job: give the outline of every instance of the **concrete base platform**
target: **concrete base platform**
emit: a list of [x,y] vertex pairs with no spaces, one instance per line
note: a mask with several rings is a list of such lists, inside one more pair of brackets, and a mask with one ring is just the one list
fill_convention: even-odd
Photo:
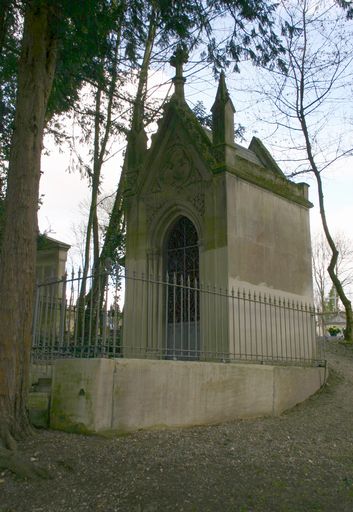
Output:
[[324,383],[326,376],[325,368],[215,363],[129,359],[110,360],[106,359],[88,359],[84,360],[57,360],[54,368],[51,403],[50,424],[52,428],[68,431],[100,433],[120,433],[143,429],[177,427],[217,423],[242,418],[276,415],[304,400],[317,391]]

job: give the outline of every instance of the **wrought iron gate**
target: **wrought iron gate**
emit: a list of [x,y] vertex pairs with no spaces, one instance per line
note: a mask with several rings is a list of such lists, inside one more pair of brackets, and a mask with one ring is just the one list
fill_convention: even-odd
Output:
[[198,288],[199,280],[199,248],[197,232],[192,222],[186,217],[180,217],[173,226],[169,234],[166,246],[166,266],[169,285],[167,289],[167,306],[168,310],[167,319],[167,358],[173,358],[198,359],[200,351],[200,296]]

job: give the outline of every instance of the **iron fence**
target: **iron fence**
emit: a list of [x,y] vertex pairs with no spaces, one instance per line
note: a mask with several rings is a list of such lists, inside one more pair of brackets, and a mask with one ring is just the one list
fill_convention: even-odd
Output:
[[64,357],[129,357],[202,361],[245,362],[318,365],[324,362],[324,354],[316,333],[316,312],[313,306],[295,299],[257,291],[234,288],[230,290],[201,284],[196,280],[173,275],[165,279],[135,274],[102,273],[97,276],[91,275],[85,281],[79,273],[56,282],[40,284],[37,289],[34,317],[32,356],[34,361],[54,359]]

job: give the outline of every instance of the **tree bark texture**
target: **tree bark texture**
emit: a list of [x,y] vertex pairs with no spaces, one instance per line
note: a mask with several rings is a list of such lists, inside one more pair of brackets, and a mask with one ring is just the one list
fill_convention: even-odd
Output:
[[40,162],[47,103],[52,85],[56,60],[56,46],[55,29],[57,21],[49,0],[32,0],[27,3],[25,17],[18,76],[18,87],[15,118],[9,165],[4,229],[0,260],[0,442],[7,447],[13,447],[16,439],[25,434],[29,427],[27,412],[32,321],[35,289],[35,277],[38,198],[40,174]]

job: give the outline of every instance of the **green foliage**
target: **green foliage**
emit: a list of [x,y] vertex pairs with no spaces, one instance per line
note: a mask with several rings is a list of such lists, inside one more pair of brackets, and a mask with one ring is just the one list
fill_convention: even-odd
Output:
[[330,336],[336,336],[341,333],[341,329],[336,326],[332,326],[328,328],[328,333],[329,331]]
[[[208,114],[204,105],[202,101],[197,101],[195,105],[192,110],[195,116],[201,125],[202,126],[211,130],[212,130],[212,114]],[[238,123],[235,127],[234,132],[234,136],[235,140],[244,140],[245,128],[244,126]]]
[[[84,0],[80,3],[69,0],[57,0],[55,7],[57,14],[53,22],[58,41],[58,58],[53,86],[48,105],[47,120],[52,119],[57,114],[78,108],[79,93],[84,83],[100,84],[104,88],[110,72],[111,54],[114,46],[113,41],[120,30],[123,40],[121,51],[127,67],[137,67],[146,41],[148,21],[153,7],[157,15],[158,29],[155,45],[160,49],[168,49],[170,57],[170,46],[182,40],[189,49],[203,44],[205,48],[203,53],[216,71],[233,63],[235,70],[241,58],[251,59],[257,64],[266,64],[279,58],[282,51],[279,39],[274,31],[272,18],[276,5],[270,1],[236,0],[208,0],[204,2],[161,0],[152,3],[141,0],[127,0],[120,2],[105,0]],[[25,1],[15,3],[8,0],[3,0],[4,10],[0,20],[3,38],[0,56],[0,133],[2,172],[6,173],[15,107],[16,79]],[[229,16],[230,33],[222,44],[215,38],[213,30],[214,19]]]
[[[125,52],[132,64],[137,61],[137,56],[134,50],[134,41],[143,37],[144,27],[141,20],[137,20],[131,2],[112,2],[105,0],[84,0],[84,6],[79,2],[73,2],[69,0],[62,0],[64,14],[61,18],[58,32],[59,48],[58,61],[51,95],[48,107],[48,116],[49,120],[55,114],[65,112],[76,106],[79,100],[79,91],[84,83],[99,85],[104,88],[106,84],[107,73],[111,72],[110,66],[117,32],[123,27],[125,38]],[[133,29],[129,28],[132,23],[132,19],[136,20]]]
[[[124,30],[124,52],[131,65],[136,65],[138,58],[136,51],[136,42],[143,41],[145,29],[144,15],[138,15],[137,8],[139,2],[111,2],[107,0],[84,0],[80,3],[69,0],[58,0],[55,5],[56,15],[53,19],[53,27],[58,43],[58,57],[55,75],[47,110],[47,120],[50,121],[54,116],[78,107],[80,90],[85,83],[101,84],[102,88],[106,86],[106,79],[111,71],[109,67],[111,53],[114,49],[114,39],[118,30]],[[0,18],[4,35],[4,40],[0,54],[0,160],[0,173],[6,176],[15,109],[17,82],[17,69],[19,57],[25,1],[14,4],[9,2],[3,22]],[[56,134],[61,127],[56,125],[55,128]]]
[[[0,16],[0,177],[3,181],[2,193],[4,193],[5,187],[8,160],[15,109],[15,103],[17,80],[17,68],[20,51],[20,41],[22,25],[22,13],[21,9],[16,3],[4,0],[2,4]],[[1,189],[0,191],[0,200],[1,198]]]
[[278,4],[271,1],[239,0],[226,0],[216,1],[208,0],[208,4],[211,8],[213,17],[217,16],[230,18],[232,29],[230,35],[224,43],[220,45],[210,30],[208,34],[207,50],[204,54],[208,61],[213,65],[215,73],[220,69],[232,65],[234,71],[239,72],[239,64],[242,59],[250,60],[257,65],[272,67],[276,65],[282,68],[284,64],[281,55],[285,52],[280,39],[276,31],[273,16]]
[[[169,58],[175,43],[181,41],[189,50],[201,45],[204,49],[203,54],[213,66],[215,72],[233,63],[236,70],[241,58],[251,59],[257,64],[265,64],[280,56],[282,49],[280,42],[273,30],[273,15],[276,4],[263,0],[235,0],[206,0],[201,2],[164,0],[149,2],[142,0],[126,0],[119,2],[107,0],[83,0],[77,3],[70,0],[57,0],[53,9],[52,27],[58,43],[58,56],[54,80],[47,108],[48,127],[59,143],[66,137],[57,116],[65,112],[81,111],[80,92],[85,84],[90,84],[107,92],[113,71],[114,53],[117,40],[120,36],[118,79],[120,84],[130,69],[135,69],[138,73],[141,58],[148,35],[148,27],[152,16],[156,17],[157,29],[155,45],[163,60]],[[23,0],[15,3],[10,0],[3,0],[3,8],[0,16],[0,177],[5,185],[15,110],[18,65],[24,15],[27,2]],[[216,39],[213,30],[217,19],[229,16],[230,32],[222,43]],[[121,125],[121,98],[117,96],[114,111],[118,120],[111,129],[117,131],[127,129]],[[198,116],[201,123],[210,126],[211,118],[204,113],[200,104]],[[87,138],[91,135],[94,116],[86,116]],[[238,126],[234,135],[242,138],[244,127]],[[114,244],[123,245],[123,240],[114,240]],[[119,260],[122,255],[116,254],[114,259]]]
[[48,245],[47,237],[45,233],[39,233],[37,239],[37,250],[44,250]]
[[353,6],[351,1],[349,0],[336,0],[336,3],[346,11],[346,16],[348,20],[351,19],[353,19]]
[[212,115],[207,113],[206,109],[202,101],[197,101],[195,105],[192,110],[195,116],[202,126],[208,128],[212,130]]
[[337,293],[334,287],[335,286],[332,286],[329,293],[329,296],[325,299],[324,304],[324,312],[327,313],[333,313],[337,312]]

